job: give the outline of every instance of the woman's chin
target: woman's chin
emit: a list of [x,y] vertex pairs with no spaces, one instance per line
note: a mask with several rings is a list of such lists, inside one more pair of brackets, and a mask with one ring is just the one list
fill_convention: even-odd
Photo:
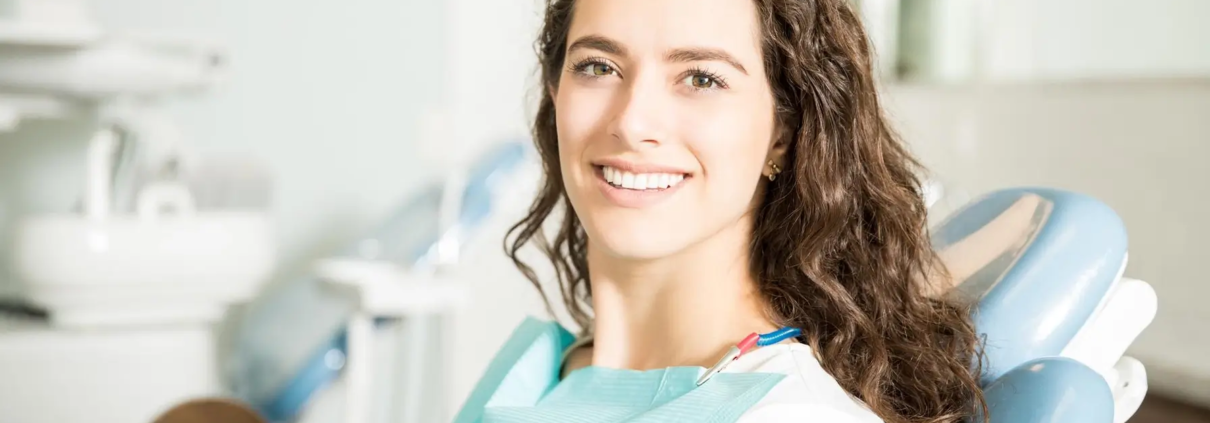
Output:
[[581,215],[581,222],[589,238],[590,249],[614,259],[645,260],[653,260],[675,255],[694,242],[697,234],[697,222],[666,211],[641,211],[612,208],[606,208],[602,210],[589,210]]
[[667,237],[653,234],[634,234],[630,236],[619,232],[610,232],[607,234],[590,239],[591,248],[597,249],[606,256],[615,259],[639,261],[645,261],[656,260],[674,255],[684,249],[684,245]]

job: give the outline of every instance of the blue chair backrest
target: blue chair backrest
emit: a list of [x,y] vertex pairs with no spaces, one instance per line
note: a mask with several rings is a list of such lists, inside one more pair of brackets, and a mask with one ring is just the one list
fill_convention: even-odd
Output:
[[1112,208],[1088,196],[1066,191],[1042,188],[1021,188],[993,192],[962,208],[933,230],[933,244],[952,274],[954,286],[947,293],[954,300],[975,302],[974,317],[977,330],[985,337],[986,361],[982,377],[994,421],[1021,423],[1058,421],[1071,422],[1113,422],[1113,399],[1106,379],[1080,362],[1060,357],[1062,352],[1091,317],[1120,276],[1127,257],[1127,239],[1124,225]]

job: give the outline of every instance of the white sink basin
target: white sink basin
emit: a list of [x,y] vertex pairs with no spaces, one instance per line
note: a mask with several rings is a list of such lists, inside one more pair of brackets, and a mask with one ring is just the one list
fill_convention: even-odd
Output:
[[162,323],[169,321],[210,321],[219,318],[226,305],[250,299],[269,275],[276,260],[268,217],[262,213],[241,212],[199,213],[184,216],[141,219],[131,216],[112,216],[100,221],[72,215],[31,216],[18,224],[14,244],[14,269],[29,299],[49,309],[57,323],[71,325]]

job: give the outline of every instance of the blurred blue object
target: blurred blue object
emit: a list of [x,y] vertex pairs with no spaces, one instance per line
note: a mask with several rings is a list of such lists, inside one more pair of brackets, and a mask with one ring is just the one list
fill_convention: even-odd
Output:
[[[344,365],[346,350],[345,324],[355,307],[348,300],[326,291],[316,276],[307,275],[270,293],[250,310],[237,333],[232,357],[227,362],[226,372],[235,395],[253,405],[271,422],[294,421],[317,393],[337,378]],[[515,183],[515,177],[527,163],[530,153],[529,144],[520,142],[509,142],[492,149],[469,169],[456,221],[450,227],[442,228],[439,217],[444,191],[443,182],[433,183],[408,200],[377,228],[354,242],[335,256],[340,257],[385,261],[411,269],[439,265],[437,244],[441,242],[453,242],[460,246],[473,236],[496,210],[499,193]]]
[[1077,361],[1060,357],[1051,357],[1029,361],[1007,372],[984,389],[989,409],[991,422],[1021,423],[1110,423],[1114,421],[1114,399],[1111,391],[1102,376]]

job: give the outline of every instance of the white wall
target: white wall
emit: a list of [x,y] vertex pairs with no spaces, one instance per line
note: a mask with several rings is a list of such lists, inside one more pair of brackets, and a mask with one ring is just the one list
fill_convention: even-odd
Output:
[[[932,0],[876,0],[875,3],[901,1],[911,17],[902,27],[911,34],[921,34],[932,41],[926,46],[908,46],[912,50],[926,52],[907,59],[911,69],[925,69],[925,74],[948,78],[973,73],[992,80],[1081,79],[1103,79],[1210,76],[1210,28],[1203,22],[1210,13],[1210,3],[1203,0],[1015,0],[1008,1]],[[920,60],[927,56],[935,56],[932,60]]]
[[1210,2],[1203,0],[1018,0],[1004,3],[1008,7],[1029,3],[1037,23],[1033,44],[1037,50],[1035,61],[1037,72],[1047,76],[1076,78],[1210,76],[1210,28],[1204,21],[1210,14]]

